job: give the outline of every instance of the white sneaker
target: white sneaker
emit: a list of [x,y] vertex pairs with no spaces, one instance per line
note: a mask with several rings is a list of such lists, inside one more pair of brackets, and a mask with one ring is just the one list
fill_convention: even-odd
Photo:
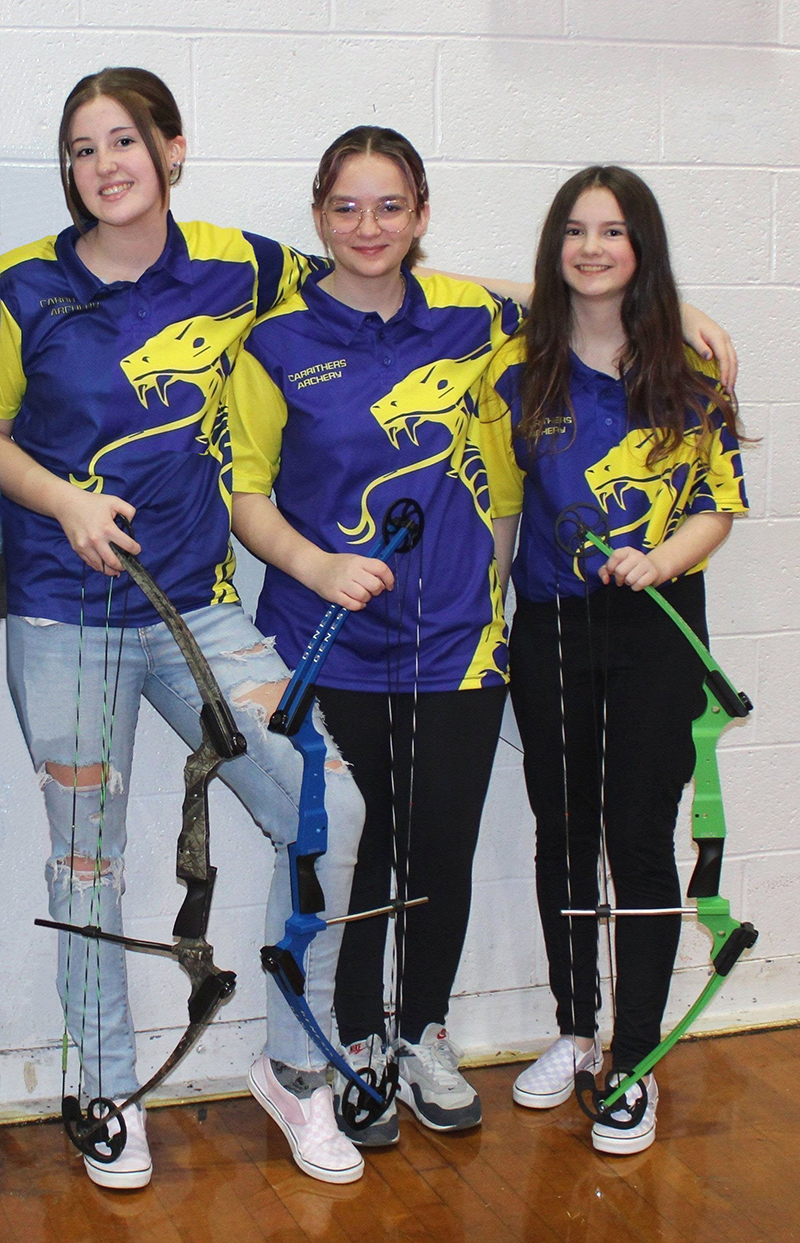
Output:
[[585,1053],[580,1050],[572,1036],[561,1036],[531,1065],[518,1076],[513,1087],[513,1098],[516,1103],[528,1108],[547,1109],[560,1105],[572,1095],[576,1073],[587,1070],[596,1075],[603,1066],[603,1054],[599,1039],[596,1035],[592,1048]]
[[[622,1129],[610,1125],[595,1123],[591,1131],[593,1147],[599,1151],[616,1155],[627,1155],[642,1152],[651,1146],[655,1140],[656,1126],[656,1112],[658,1101],[658,1088],[653,1074],[646,1076],[644,1080],[647,1096],[647,1103],[643,1117],[634,1128]],[[637,1082],[625,1094],[624,1100],[631,1106],[642,1096],[641,1087]],[[623,1122],[630,1118],[625,1107],[611,1113],[611,1118]],[[609,1078],[610,1087],[620,1082],[622,1076],[617,1074]]]
[[[343,1116],[343,1104],[350,1082],[338,1069],[334,1071],[333,1103],[338,1126],[351,1142],[360,1147],[383,1147],[395,1144],[399,1141],[399,1127],[396,1104],[394,1098],[378,1119],[363,1127],[352,1127]],[[369,1082],[374,1077],[375,1087],[379,1084],[386,1068],[387,1054],[381,1036],[376,1034],[345,1047],[342,1052],[350,1066],[362,1077],[370,1071]]]
[[331,1088],[326,1085],[318,1087],[306,1098],[299,1097],[279,1083],[268,1057],[262,1054],[253,1064],[248,1074],[248,1085],[253,1095],[281,1129],[289,1142],[294,1160],[304,1172],[321,1181],[332,1183],[349,1183],[358,1180],[364,1172],[364,1162],[356,1148],[338,1129],[334,1114]]
[[[96,1184],[107,1189],[130,1190],[143,1188],[150,1182],[152,1174],[152,1162],[145,1130],[145,1111],[135,1104],[127,1107],[122,1112],[127,1132],[125,1146],[117,1159],[107,1164],[84,1154],[84,1163],[88,1176]],[[115,1116],[107,1123],[109,1133],[112,1137],[120,1131],[118,1120]],[[99,1151],[110,1151],[106,1145],[98,1143]]]
[[399,1066],[398,1096],[424,1125],[438,1131],[451,1131],[467,1129],[481,1123],[481,1103],[477,1093],[458,1071],[459,1052],[448,1038],[446,1029],[435,1023],[428,1023],[418,1045],[400,1039],[397,1050]]

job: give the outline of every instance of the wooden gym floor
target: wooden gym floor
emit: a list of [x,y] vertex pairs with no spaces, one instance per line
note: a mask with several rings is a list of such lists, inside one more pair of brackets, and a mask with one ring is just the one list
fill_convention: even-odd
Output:
[[551,1112],[528,1111],[512,1105],[510,1091],[518,1066],[496,1066],[468,1072],[483,1100],[484,1126],[468,1134],[443,1136],[419,1126],[401,1105],[401,1140],[396,1148],[368,1153],[365,1177],[354,1185],[337,1187],[314,1181],[296,1169],[283,1136],[252,1098],[150,1111],[148,1126],[155,1168],[152,1184],[141,1192],[105,1192],[91,1183],[57,1122],[0,1128],[0,1243],[308,1243],[379,1243],[584,1243],[789,1243],[800,1238],[800,1028],[681,1043],[657,1069],[661,1097],[656,1144],[647,1152],[622,1159],[593,1153],[588,1123],[573,1100]]

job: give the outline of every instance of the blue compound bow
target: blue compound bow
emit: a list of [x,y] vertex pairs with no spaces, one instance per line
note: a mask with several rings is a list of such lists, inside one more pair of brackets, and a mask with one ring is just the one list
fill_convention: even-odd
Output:
[[[326,903],[315,869],[315,861],[327,851],[327,817],[324,804],[326,743],[313,724],[311,712],[315,683],[333,643],[350,611],[332,604],[321,619],[268,726],[272,731],[287,735],[304,760],[297,840],[289,846],[292,912],[286,922],[284,936],[276,945],[263,947],[261,957],[264,968],[270,972],[299,1022],[326,1058],[350,1081],[342,1107],[349,1126],[363,1128],[382,1115],[396,1093],[397,1064],[388,1063],[379,1083],[373,1071],[357,1073],[322,1032],[305,999],[305,954],[313,938],[330,924],[385,914],[390,914],[427,900],[393,901],[389,906],[328,921],[319,917]],[[384,519],[382,535],[366,555],[385,560],[396,552],[408,552],[418,544],[424,525],[423,515],[415,501],[403,498],[390,507]]]

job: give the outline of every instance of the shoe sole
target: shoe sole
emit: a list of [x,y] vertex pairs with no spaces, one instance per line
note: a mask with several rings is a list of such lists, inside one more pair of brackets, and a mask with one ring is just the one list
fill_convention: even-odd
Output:
[[339,1096],[334,1095],[334,1112],[339,1130],[352,1143],[358,1147],[370,1148],[389,1147],[395,1145],[399,1142],[399,1126],[396,1113],[393,1117],[394,1127],[380,1119],[361,1129],[355,1129],[348,1126],[342,1116],[341,1109],[341,1100]]
[[112,1171],[111,1166],[105,1166],[94,1164],[84,1157],[84,1164],[88,1176],[93,1183],[106,1189],[117,1190],[136,1190],[144,1188],[150,1183],[152,1175],[152,1162],[148,1169],[133,1171],[126,1173]]
[[594,1150],[608,1154],[620,1156],[634,1155],[648,1149],[655,1142],[656,1126],[654,1121],[653,1125],[646,1133],[630,1140],[624,1140],[624,1132],[620,1132],[620,1137],[597,1135],[592,1130],[592,1142]]
[[570,1084],[567,1088],[551,1094],[536,1094],[528,1093],[514,1085],[512,1092],[514,1102],[523,1107],[531,1109],[547,1110],[559,1106],[570,1098],[574,1090],[574,1085]]
[[482,1119],[481,1113],[476,1119],[467,1121],[457,1121],[450,1123],[443,1123],[437,1122],[425,1116],[414,1094],[412,1085],[408,1084],[401,1078],[398,1083],[396,1098],[409,1108],[420,1122],[428,1128],[440,1132],[448,1132],[469,1130],[481,1125]]
[[304,1158],[301,1154],[290,1124],[283,1116],[278,1108],[264,1093],[254,1078],[252,1072],[248,1072],[247,1081],[249,1089],[257,1101],[279,1127],[289,1143],[295,1163],[308,1175],[320,1181],[337,1184],[345,1184],[357,1181],[364,1172],[363,1160],[358,1165],[341,1170],[333,1170],[315,1165]]

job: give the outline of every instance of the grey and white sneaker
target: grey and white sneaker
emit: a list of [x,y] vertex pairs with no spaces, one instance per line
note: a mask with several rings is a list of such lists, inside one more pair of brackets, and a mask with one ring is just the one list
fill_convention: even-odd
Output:
[[480,1124],[482,1115],[480,1099],[477,1093],[458,1071],[459,1052],[448,1038],[446,1028],[430,1022],[423,1031],[420,1043],[414,1045],[400,1038],[397,1049],[399,1067],[398,1096],[425,1126],[438,1131],[454,1131],[468,1129]]
[[580,1050],[571,1035],[558,1037],[538,1059],[519,1074],[513,1086],[513,1099],[517,1104],[534,1109],[548,1109],[564,1103],[573,1092],[575,1076],[578,1072],[589,1070],[593,1075],[599,1072],[603,1064],[603,1054],[599,1039],[595,1037],[592,1048],[586,1052]]
[[[343,1115],[343,1104],[350,1081],[337,1068],[334,1073],[334,1109],[338,1127],[351,1142],[360,1147],[381,1147],[396,1144],[399,1139],[399,1125],[394,1098],[380,1117],[365,1127],[350,1126]],[[352,1068],[374,1086],[379,1085],[385,1070],[387,1061],[386,1048],[381,1037],[376,1034],[344,1047],[343,1054]]]

